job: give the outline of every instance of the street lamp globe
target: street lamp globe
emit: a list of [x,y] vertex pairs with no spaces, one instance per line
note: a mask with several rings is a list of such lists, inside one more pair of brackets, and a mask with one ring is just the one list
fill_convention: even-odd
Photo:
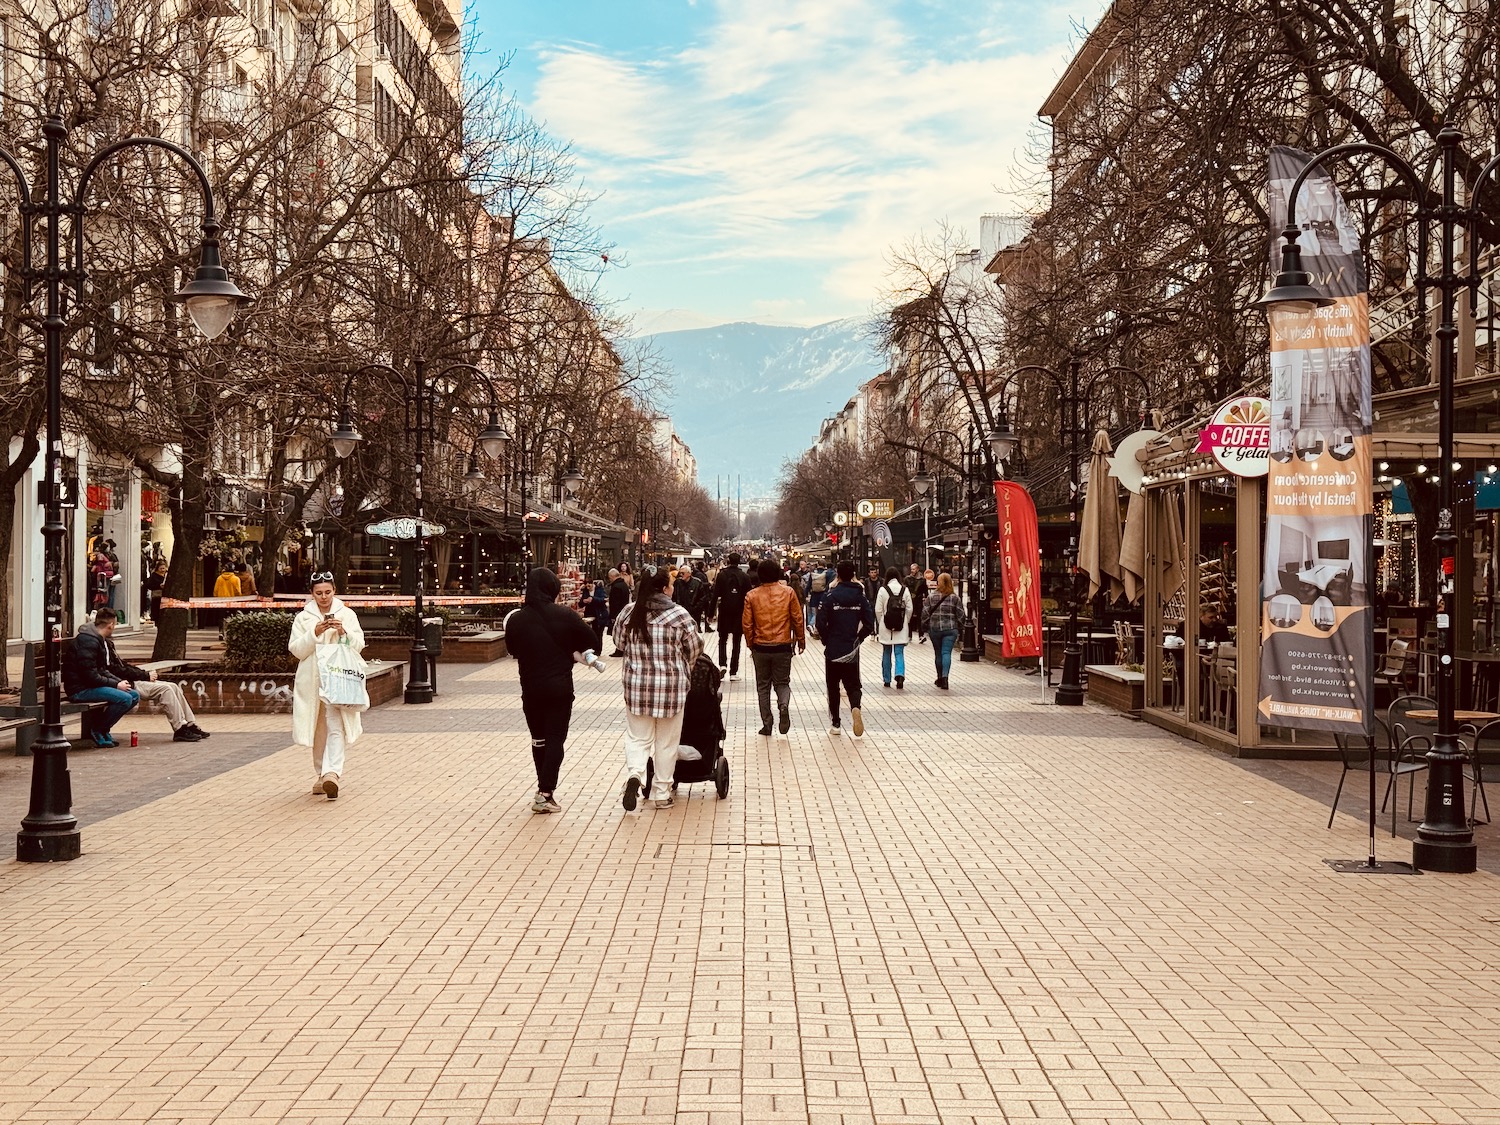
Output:
[[1310,275],[1304,270],[1298,241],[1299,228],[1290,226],[1284,231],[1281,269],[1276,275],[1273,287],[1256,305],[1267,313],[1273,340],[1294,342],[1306,339],[1312,330],[1318,308],[1331,306],[1336,302],[1311,285]]
[[338,425],[330,436],[330,442],[336,456],[341,459],[349,456],[353,451],[356,445],[362,440],[362,436],[354,426],[348,408],[342,410]]
[[226,331],[239,307],[252,301],[229,278],[221,263],[216,228],[210,230],[205,224],[205,238],[200,249],[200,262],[193,279],[172,296],[172,300],[182,303],[200,332],[209,340],[215,340]]
[[925,465],[920,465],[910,479],[910,483],[917,498],[921,499],[929,493],[935,482],[935,476],[925,469]]
[[576,464],[571,464],[562,477],[562,484],[569,498],[575,497],[584,483],[584,477]]
[[986,436],[986,441],[990,448],[995,462],[997,466],[1005,463],[1016,448],[1019,441],[1002,419]]
[[510,436],[500,423],[497,412],[491,409],[487,423],[478,436],[478,444],[486,456],[492,459],[497,459],[503,456],[510,440]]
[[464,487],[472,492],[478,489],[484,482],[486,478],[478,463],[478,458],[476,453],[471,452],[468,468],[463,477]]

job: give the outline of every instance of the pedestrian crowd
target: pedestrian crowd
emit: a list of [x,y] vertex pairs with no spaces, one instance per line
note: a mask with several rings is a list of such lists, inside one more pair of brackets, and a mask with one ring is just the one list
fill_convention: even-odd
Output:
[[[622,667],[625,779],[620,801],[628,812],[647,799],[658,809],[670,808],[684,736],[684,716],[694,692],[709,692],[717,708],[721,680],[739,681],[743,651],[750,654],[762,737],[788,738],[792,727],[791,672],[794,659],[806,653],[809,635],[822,644],[830,737],[843,735],[846,704],[849,731],[856,740],[865,734],[861,650],[872,636],[879,645],[882,688],[906,690],[906,649],[914,642],[932,644],[937,688],[948,690],[952,650],[965,613],[947,572],[869,568],[863,580],[850,559],[826,566],[784,565],[769,555],[747,561],[732,551],[722,564],[646,565],[637,573],[624,562],[561,603],[562,583],[554,570],[539,566],[528,574],[522,605],[503,622],[508,652],[515,657],[536,777],[533,812],[562,812],[557,793],[575,697],[573,671],[581,663],[603,672],[606,635]],[[292,697],[292,738],[311,752],[313,792],[333,801],[343,789],[348,754],[362,735],[362,712],[369,706],[362,656],[365,640],[357,615],[337,595],[331,570],[310,574],[308,600],[293,620],[287,649],[297,662]],[[143,698],[156,699],[166,712],[178,742],[206,739],[178,685],[121,660],[112,642],[117,612],[102,603],[66,649],[62,675],[69,700],[106,705],[91,727],[98,745],[113,746],[112,728]],[[227,597],[242,592],[254,577],[245,566],[220,576]],[[718,632],[716,663],[704,638]]]

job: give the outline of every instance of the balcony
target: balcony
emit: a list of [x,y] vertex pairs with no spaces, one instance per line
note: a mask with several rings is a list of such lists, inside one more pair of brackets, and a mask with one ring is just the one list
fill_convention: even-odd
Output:
[[212,135],[224,135],[243,128],[250,109],[249,91],[245,88],[228,86],[216,86],[204,90],[200,106],[200,125],[205,132]]

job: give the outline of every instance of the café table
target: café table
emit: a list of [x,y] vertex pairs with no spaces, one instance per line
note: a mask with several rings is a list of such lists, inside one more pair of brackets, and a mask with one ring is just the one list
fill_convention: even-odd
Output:
[[[1477,744],[1477,733],[1490,723],[1500,719],[1500,713],[1474,710],[1454,710],[1454,722],[1469,727],[1476,737],[1476,745],[1472,748],[1471,765],[1474,791],[1467,820],[1471,827],[1478,823],[1477,811],[1480,800],[1484,800],[1487,818],[1489,814],[1487,799],[1484,795],[1482,771]],[[1438,709],[1419,709],[1407,712],[1408,718],[1420,722],[1437,722]],[[1466,747],[1464,752],[1471,753],[1470,749]]]
[[[1490,722],[1500,720],[1500,713],[1476,710],[1462,710],[1456,709],[1453,714],[1454,722],[1462,724],[1477,724],[1481,726]],[[1406,712],[1408,718],[1421,722],[1436,722],[1439,714],[1438,709],[1417,709]]]
[[1492,704],[1500,693],[1500,652],[1476,652],[1460,651],[1457,655],[1459,666],[1469,665],[1472,670],[1464,685],[1468,690],[1467,700],[1474,706]]

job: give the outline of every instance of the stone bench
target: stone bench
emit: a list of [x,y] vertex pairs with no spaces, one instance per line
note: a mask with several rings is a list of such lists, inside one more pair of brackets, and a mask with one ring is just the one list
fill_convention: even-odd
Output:
[[[1115,709],[1139,715],[1144,710],[1146,677],[1144,673],[1128,669],[1120,665],[1090,665],[1085,668],[1087,684],[1087,698]],[[1167,684],[1168,678],[1164,677],[1163,682]]]
[[477,633],[444,635],[445,657],[451,652],[450,660],[457,663],[485,663],[500,659],[507,655],[504,631],[499,630],[489,630]]

